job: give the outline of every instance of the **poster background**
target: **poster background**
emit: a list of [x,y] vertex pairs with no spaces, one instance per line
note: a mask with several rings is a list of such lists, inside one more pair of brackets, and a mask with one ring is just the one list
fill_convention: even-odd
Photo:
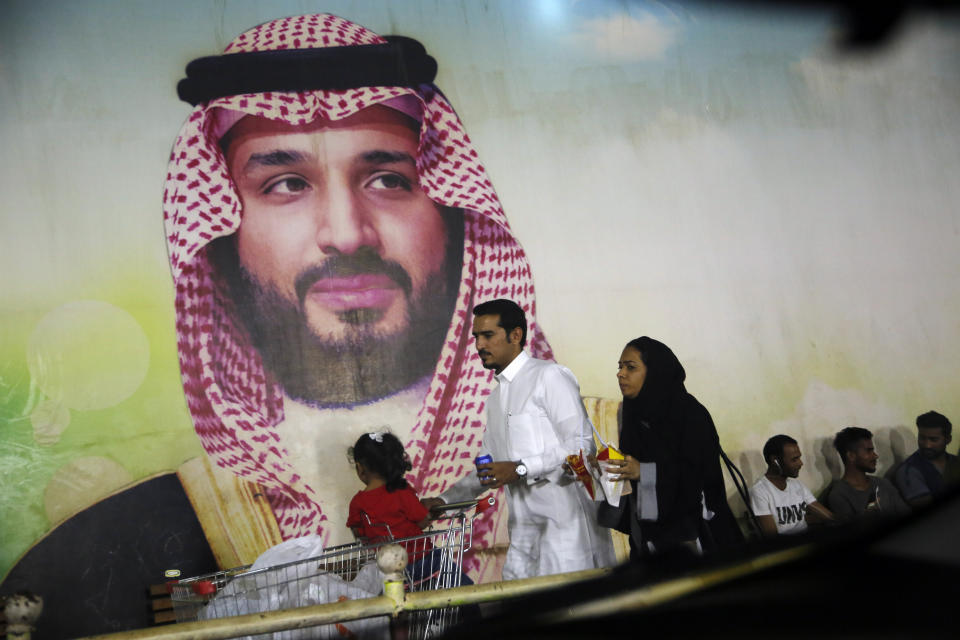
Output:
[[877,432],[882,471],[914,449],[912,419],[932,407],[958,420],[960,228],[960,27],[955,20],[913,19],[885,49],[870,56],[840,57],[832,47],[833,24],[828,13],[760,12],[687,3],[529,1],[525,2],[177,2],[6,2],[0,10],[0,242],[0,575],[54,523],[129,482],[169,469],[201,453],[185,407],[176,359],[172,289],[163,239],[160,201],[169,148],[189,107],[175,98],[175,85],[190,59],[219,52],[237,33],[273,17],[320,11],[341,15],[379,32],[417,37],[441,65],[437,82],[454,105],[473,139],[534,270],[539,318],[559,360],[578,374],[584,395],[617,397],[613,366],[625,341],[645,333],[672,346],[688,370],[688,387],[712,412],[724,444],[749,480],[761,472],[759,449],[768,436],[785,431],[800,439],[807,463],[801,478],[818,490],[840,469],[828,440],[842,425],[857,424]]

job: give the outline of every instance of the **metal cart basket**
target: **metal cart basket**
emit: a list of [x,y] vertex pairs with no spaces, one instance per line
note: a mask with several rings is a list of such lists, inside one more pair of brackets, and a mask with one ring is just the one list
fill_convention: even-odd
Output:
[[[394,540],[387,525],[384,537],[328,548],[315,557],[266,567],[250,565],[179,580],[168,584],[177,622],[202,620],[373,597],[382,594],[384,577],[376,563],[377,550],[388,544],[399,544],[407,550],[408,562],[404,575],[405,588],[409,591],[450,588],[461,585],[463,554],[471,548],[474,517],[493,502],[492,497],[471,515],[466,512],[477,505],[476,501],[446,505],[440,520],[449,527],[429,530],[420,535]],[[389,638],[389,621],[382,617],[254,636],[274,640],[296,640],[308,638]],[[454,607],[446,609],[410,612],[406,617],[408,638],[418,640],[438,636],[459,620],[460,609]]]

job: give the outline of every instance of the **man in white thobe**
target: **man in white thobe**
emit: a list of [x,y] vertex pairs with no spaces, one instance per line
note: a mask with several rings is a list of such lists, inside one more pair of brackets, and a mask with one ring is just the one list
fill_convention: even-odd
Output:
[[503,571],[503,579],[516,579],[607,566],[615,562],[610,532],[596,524],[596,505],[565,468],[566,455],[581,453],[585,456],[595,452],[592,426],[583,406],[577,380],[569,369],[553,362],[532,358],[523,351],[526,337],[525,312],[514,302],[500,299],[486,302],[474,308],[473,334],[477,351],[484,367],[495,371],[498,384],[487,399],[483,450],[493,457],[494,462],[482,464],[439,497],[446,503],[470,499],[488,489],[504,486],[509,511],[508,528],[510,543]]

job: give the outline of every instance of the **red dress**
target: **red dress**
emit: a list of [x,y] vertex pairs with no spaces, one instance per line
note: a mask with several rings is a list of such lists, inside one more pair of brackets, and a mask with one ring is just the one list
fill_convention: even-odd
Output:
[[[350,501],[347,526],[353,529],[358,537],[380,540],[388,539],[390,534],[396,539],[418,536],[424,532],[417,524],[428,518],[428,511],[420,502],[416,494],[410,486],[390,492],[382,486],[375,489],[359,491]],[[403,543],[412,559],[433,547],[428,540]],[[369,522],[364,515],[369,516]]]

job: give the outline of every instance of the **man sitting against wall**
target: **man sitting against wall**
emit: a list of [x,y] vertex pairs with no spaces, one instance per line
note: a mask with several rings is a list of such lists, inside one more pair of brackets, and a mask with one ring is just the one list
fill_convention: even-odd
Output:
[[828,507],[836,516],[838,520],[849,521],[865,514],[873,515],[902,516],[911,512],[892,483],[885,478],[869,475],[875,473],[879,456],[875,451],[871,431],[858,427],[846,427],[836,434],[834,445],[839,454],[844,465],[844,473],[841,479],[835,482],[831,488],[827,500]]
[[904,461],[897,470],[895,478],[897,487],[908,504],[913,507],[924,506],[943,493],[960,479],[960,458],[946,452],[946,447],[951,441],[952,425],[946,417],[933,410],[916,417],[918,450]]
[[768,466],[766,472],[753,486],[750,491],[752,509],[764,536],[801,533],[807,530],[808,522],[815,523],[835,520],[833,514],[817,500],[809,489],[797,478],[803,463],[797,441],[790,436],[781,434],[772,437],[764,444],[763,455]]

